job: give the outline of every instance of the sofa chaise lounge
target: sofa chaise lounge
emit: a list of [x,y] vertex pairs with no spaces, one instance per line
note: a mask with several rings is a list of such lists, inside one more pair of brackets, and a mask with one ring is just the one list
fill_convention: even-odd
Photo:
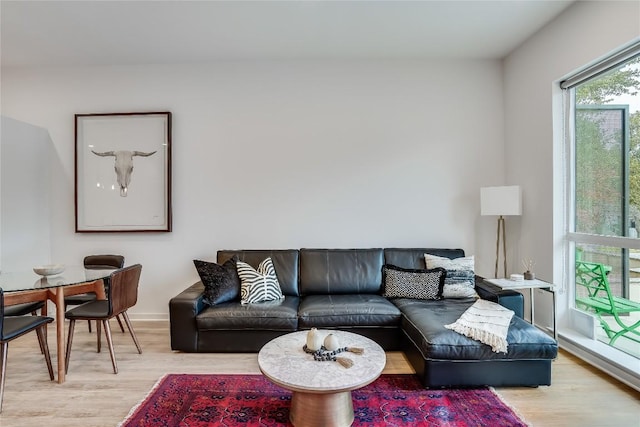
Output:
[[384,296],[383,265],[388,264],[407,269],[425,269],[424,253],[453,259],[465,256],[462,249],[404,248],[368,249],[220,250],[217,254],[217,262],[221,264],[234,256],[255,267],[268,256],[272,259],[285,299],[243,306],[238,299],[208,307],[203,301],[204,285],[198,281],[170,300],[170,329],[172,349],[185,352],[256,352],[272,338],[294,331],[315,328],[344,330],[370,337],[388,351],[403,351],[425,387],[522,386],[551,385],[551,361],[557,357],[557,342],[523,319],[523,296],[516,291],[503,291],[475,276],[476,291],[480,297],[500,304],[514,311],[507,335],[508,353],[494,353],[489,346],[447,329],[443,326],[454,322],[475,302],[473,298],[432,300],[405,298],[388,299]]

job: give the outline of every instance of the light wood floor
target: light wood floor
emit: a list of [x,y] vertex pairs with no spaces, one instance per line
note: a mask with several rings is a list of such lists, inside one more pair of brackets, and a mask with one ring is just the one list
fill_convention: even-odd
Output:
[[[115,426],[125,418],[131,408],[143,399],[159,378],[166,373],[259,373],[256,354],[188,354],[171,352],[169,342],[168,322],[133,322],[143,350],[142,356],[138,354],[129,335],[119,332],[117,324],[112,322],[116,355],[118,360],[119,374],[113,375],[107,348],[101,354],[95,353],[95,332],[89,335],[85,322],[78,322],[67,383],[61,385],[49,380],[45,364],[39,351],[35,334],[24,336],[10,343],[3,411],[0,415],[0,426],[29,426],[102,427]],[[535,388],[499,388],[498,392],[526,421],[537,427],[549,426],[640,427],[640,394],[595,370],[569,354],[562,352],[553,365],[552,386]],[[390,352],[385,373],[412,373],[402,353]],[[55,349],[54,327],[49,327],[50,349]]]

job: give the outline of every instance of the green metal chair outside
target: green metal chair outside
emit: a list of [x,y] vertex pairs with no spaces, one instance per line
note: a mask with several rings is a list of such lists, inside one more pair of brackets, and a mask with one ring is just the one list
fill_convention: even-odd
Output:
[[[595,312],[609,339],[609,344],[613,345],[618,338],[622,336],[640,343],[640,320],[630,324],[623,322],[622,315],[636,312],[640,312],[640,303],[621,297],[613,296],[607,277],[607,272],[603,264],[580,261],[576,261],[576,285],[583,287],[588,291],[586,296],[576,296],[576,305],[580,308]],[[613,317],[622,330],[614,331],[602,316],[609,315]]]

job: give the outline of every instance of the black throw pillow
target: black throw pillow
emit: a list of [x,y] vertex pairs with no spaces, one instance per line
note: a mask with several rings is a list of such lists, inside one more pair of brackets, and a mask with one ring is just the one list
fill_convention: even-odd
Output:
[[231,301],[238,298],[240,294],[240,281],[236,267],[237,257],[234,256],[221,265],[215,263],[198,260],[193,260],[196,269],[205,288],[204,292],[203,301],[207,305],[211,306],[225,302]]
[[385,289],[384,294],[387,298],[408,298],[426,300],[438,300],[442,299],[445,279],[447,271],[443,268],[423,269],[407,269],[392,265],[387,264],[383,266],[384,282]]

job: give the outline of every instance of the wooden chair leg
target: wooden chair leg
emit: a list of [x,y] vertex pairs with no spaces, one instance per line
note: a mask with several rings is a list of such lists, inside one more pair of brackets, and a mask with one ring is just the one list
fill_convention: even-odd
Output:
[[136,336],[133,328],[131,324],[130,320],[126,311],[122,312],[122,314],[125,321],[136,346],[139,353],[139,354],[143,354],[138,340]]
[[112,362],[113,369],[115,374],[119,373],[118,372],[113,345],[111,331],[109,323],[109,320],[103,320],[103,324],[108,345]]
[[5,384],[6,368],[8,348],[8,341],[0,343],[0,357],[1,361],[0,376],[0,413],[2,410],[2,406],[4,391]]
[[[45,303],[41,309],[41,316],[46,317],[48,313],[48,310],[47,304],[45,301]],[[48,336],[48,324],[44,324],[43,326],[44,336],[46,339]],[[37,312],[33,312],[32,315],[38,315]],[[42,353],[44,356],[44,350],[45,349],[41,348]]]
[[54,375],[51,360],[50,354],[48,346],[45,328],[46,324],[41,327],[36,329],[36,333],[43,353],[45,357],[45,362],[46,362],[50,378],[53,382],[54,378]]
[[[39,333],[37,333],[37,337],[41,353],[42,354],[44,355],[45,353],[45,349],[43,343],[43,341]],[[46,332],[45,333],[46,335]]]
[[100,353],[101,351],[101,334],[102,336],[101,329],[101,323],[100,321],[96,321],[96,325],[97,345],[97,352]]
[[88,322],[88,330],[90,334],[92,331],[91,321],[90,320],[86,321]]
[[115,317],[120,327],[122,333],[126,333],[125,332],[124,326],[120,317],[120,315],[119,315]]
[[75,320],[71,318],[69,328],[69,333],[67,343],[67,347],[65,355],[65,373],[68,373],[68,370],[71,350],[74,331],[75,325]]
[[[38,337],[38,340],[40,348],[41,354],[44,354],[44,349],[42,345],[42,343]],[[38,315],[37,311],[32,311],[31,314],[32,316],[36,316]],[[45,326],[46,328],[46,325]],[[46,329],[45,330],[46,332]]]

